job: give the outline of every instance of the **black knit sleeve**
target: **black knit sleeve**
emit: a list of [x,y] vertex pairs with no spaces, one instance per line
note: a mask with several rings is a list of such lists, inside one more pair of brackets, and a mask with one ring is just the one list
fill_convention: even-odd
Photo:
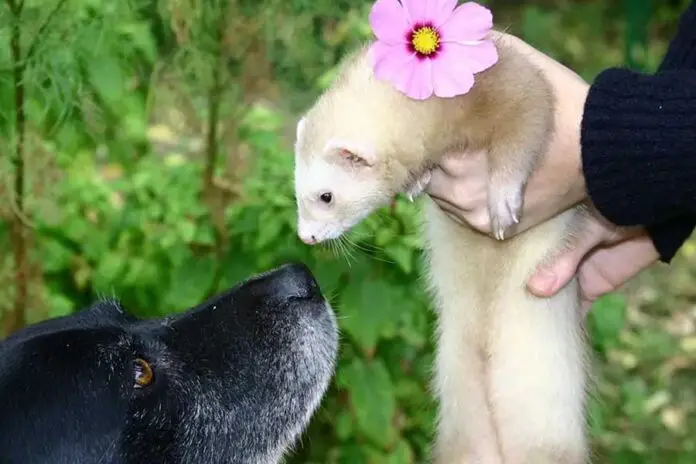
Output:
[[[666,54],[659,68],[658,73],[671,70],[684,69],[696,69],[696,0],[682,15],[677,33],[670,43]],[[684,214],[671,219],[646,226],[647,230],[660,256],[661,261],[667,263],[671,261],[683,244],[693,233],[696,228],[696,215]]]
[[644,225],[653,224],[687,214],[696,214],[696,70],[668,71],[652,76],[621,69],[609,69],[599,75],[590,89],[587,99],[581,129],[582,160],[588,193],[594,204],[607,219],[618,225]]
[[[622,123],[621,118],[613,120],[612,112],[624,113],[624,120],[627,115],[626,108],[616,109],[611,106],[612,98],[603,103],[602,98],[606,90],[619,78],[621,70],[608,70],[597,78],[591,89],[582,129],[583,145],[583,166],[590,189],[590,197],[597,204],[600,211],[616,222],[633,224],[642,222],[635,216],[635,208],[642,208],[644,198],[649,198],[655,194],[654,188],[660,188],[652,176],[653,182],[644,188],[641,197],[617,186],[616,190],[607,187],[613,176],[619,177],[623,174],[626,180],[633,179],[630,163],[640,161],[631,155],[628,162],[618,164],[615,168],[628,169],[624,171],[607,172],[608,153],[597,146],[597,138],[601,141],[601,137],[594,137],[594,130],[612,129],[614,123],[622,125],[622,132],[624,137],[630,137],[630,124]],[[653,216],[651,212],[661,204],[659,193],[643,212],[643,221],[662,261],[669,262],[696,227],[696,214],[690,211],[679,211],[670,201],[662,204],[662,215]],[[670,43],[667,52],[657,74],[678,70],[696,69],[696,1],[692,1],[681,17],[677,33]],[[641,143],[645,137],[652,138],[650,134],[644,133],[634,139],[626,139],[618,144],[623,147],[623,152],[613,154],[618,158],[632,152],[631,144]],[[662,160],[657,153],[644,153],[651,148],[644,146],[637,152],[638,156],[649,156],[647,167],[651,168]],[[595,123],[608,115],[612,118],[608,126]],[[625,85],[610,92],[614,98],[621,98],[621,90]],[[627,85],[637,76],[627,73]],[[665,120],[662,112],[656,110],[655,117]],[[658,139],[650,143],[665,146],[662,140]],[[627,201],[634,206],[624,210]],[[669,188],[662,192],[669,196]],[[615,138],[620,139],[622,135],[618,132]],[[651,135],[660,136],[653,130]],[[651,105],[650,100],[646,99],[646,104]]]

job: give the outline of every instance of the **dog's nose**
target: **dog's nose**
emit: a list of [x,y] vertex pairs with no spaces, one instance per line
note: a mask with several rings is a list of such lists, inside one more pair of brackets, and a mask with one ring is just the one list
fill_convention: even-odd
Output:
[[277,281],[276,290],[282,296],[289,297],[312,298],[320,294],[319,286],[312,273],[308,267],[301,263],[290,263],[278,268],[274,274]]

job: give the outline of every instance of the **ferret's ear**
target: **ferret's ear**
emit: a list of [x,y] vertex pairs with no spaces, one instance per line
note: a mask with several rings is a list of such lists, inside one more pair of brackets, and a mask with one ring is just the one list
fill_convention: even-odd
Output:
[[294,144],[294,149],[295,153],[297,153],[299,145],[299,143],[304,132],[305,127],[306,123],[306,116],[303,116],[298,122],[296,128],[296,136]]
[[297,124],[296,129],[296,140],[298,140],[301,138],[304,131],[305,126],[306,122],[306,116],[303,116],[299,121]]
[[348,162],[352,165],[369,167],[375,164],[376,158],[376,154],[370,147],[365,144],[349,143],[337,140],[330,140],[325,147],[325,153],[337,156],[344,161]]

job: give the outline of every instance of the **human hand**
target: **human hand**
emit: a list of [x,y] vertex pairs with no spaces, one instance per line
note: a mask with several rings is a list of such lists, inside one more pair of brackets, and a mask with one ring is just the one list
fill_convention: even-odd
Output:
[[[521,223],[509,233],[519,233],[552,217],[583,200],[586,196],[584,180],[582,173],[580,151],[580,126],[589,85],[574,72],[511,34],[496,33],[497,39],[506,43],[525,55],[542,70],[554,89],[557,101],[556,105],[555,130],[543,163],[530,178],[526,186]],[[488,166],[486,152],[470,152],[449,154],[434,171],[426,191],[437,204],[454,219],[461,223],[467,223],[479,231],[492,235],[491,231],[487,197]]]
[[596,210],[592,210],[588,221],[584,225],[581,235],[575,238],[571,244],[546,264],[542,265],[528,281],[527,287],[530,292],[539,297],[549,297],[566,285],[577,272],[579,282],[582,308],[585,314],[596,299],[617,289],[643,270],[658,260],[659,255],[645,229],[641,228],[618,228],[602,218]]

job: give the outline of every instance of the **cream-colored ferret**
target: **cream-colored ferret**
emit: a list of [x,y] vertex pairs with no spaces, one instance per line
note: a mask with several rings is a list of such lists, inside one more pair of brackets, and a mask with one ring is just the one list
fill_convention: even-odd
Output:
[[[579,464],[589,460],[585,412],[587,376],[584,333],[575,279],[551,299],[538,299],[527,292],[524,284],[539,263],[560,248],[581,222],[582,210],[571,210],[508,240],[496,240],[454,222],[428,198],[425,211],[428,275],[438,310],[438,340],[434,386],[440,405],[438,430],[432,457],[437,464]],[[337,79],[298,123],[295,153],[295,185],[298,211],[298,235],[307,243],[318,243],[339,236],[400,193],[416,196],[429,183],[430,171],[446,153],[487,148],[490,166],[489,208],[496,237],[503,239],[505,231],[519,221],[525,182],[541,160],[553,131],[554,99],[550,85],[528,59],[496,39],[500,61],[491,68],[476,75],[475,87],[464,96],[413,100],[374,77],[366,46],[349,56],[341,66]]]

